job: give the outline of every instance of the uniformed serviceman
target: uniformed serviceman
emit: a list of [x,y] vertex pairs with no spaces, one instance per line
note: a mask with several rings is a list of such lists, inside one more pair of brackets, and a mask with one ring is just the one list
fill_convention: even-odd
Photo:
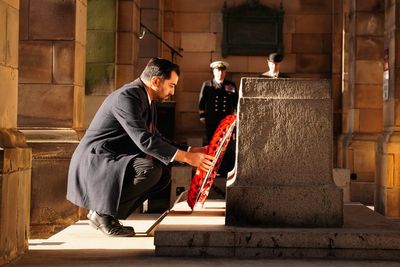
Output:
[[206,125],[207,141],[210,142],[217,127],[222,119],[223,119],[228,115],[235,113],[238,100],[238,92],[235,83],[225,79],[226,74],[226,70],[229,64],[223,61],[215,61],[210,64],[210,66],[213,72],[214,78],[203,83],[200,94],[199,103],[199,107],[200,121]]
[[[229,64],[223,61],[215,61],[210,64],[211,70],[212,68],[214,78],[203,83],[200,94],[199,107],[200,121],[205,124],[208,144],[210,142],[216,129],[221,121],[228,115],[235,114],[238,100],[238,92],[235,83],[225,79],[226,74],[226,70],[229,66]],[[218,174],[222,177],[227,177],[229,171],[230,171],[234,168],[235,154],[235,146],[234,142],[230,142],[227,148],[222,162],[218,171]]]

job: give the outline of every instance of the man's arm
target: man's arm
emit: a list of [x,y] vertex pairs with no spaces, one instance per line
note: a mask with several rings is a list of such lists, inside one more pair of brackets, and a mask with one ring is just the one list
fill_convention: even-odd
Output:
[[158,159],[166,165],[169,164],[177,150],[176,146],[172,145],[161,138],[157,135],[150,132],[146,123],[147,118],[143,115],[148,104],[146,95],[132,94],[126,91],[119,95],[117,100],[112,107],[112,113],[139,149],[143,152]]

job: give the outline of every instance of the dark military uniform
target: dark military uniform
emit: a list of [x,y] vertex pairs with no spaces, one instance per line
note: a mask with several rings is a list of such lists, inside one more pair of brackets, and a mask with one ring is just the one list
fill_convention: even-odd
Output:
[[[238,92],[236,86],[232,81],[224,80],[222,84],[219,84],[214,80],[204,82],[200,93],[199,108],[200,118],[205,118],[207,138],[209,144],[220,122],[228,115],[233,114],[236,110],[238,99]],[[235,157],[235,144],[231,141],[228,145],[222,162],[218,172],[222,177],[226,177],[228,172],[233,169]]]
[[218,84],[213,80],[207,81],[203,83],[200,94],[199,105],[199,110],[200,118],[205,118],[205,122],[208,142],[210,142],[215,131],[219,124],[221,120],[225,118],[226,116],[234,113],[236,109],[238,100],[238,92],[235,84],[230,81],[225,79],[222,84]]

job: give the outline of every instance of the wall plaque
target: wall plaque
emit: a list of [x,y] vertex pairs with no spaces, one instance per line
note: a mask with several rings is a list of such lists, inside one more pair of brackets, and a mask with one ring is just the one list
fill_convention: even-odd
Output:
[[280,9],[276,10],[260,4],[256,1],[247,1],[247,3],[240,6],[229,8],[225,7],[223,11],[223,29],[222,56],[225,57],[231,55],[242,55],[263,56],[267,56],[269,53],[277,51],[283,51],[282,37],[283,15],[282,4]]

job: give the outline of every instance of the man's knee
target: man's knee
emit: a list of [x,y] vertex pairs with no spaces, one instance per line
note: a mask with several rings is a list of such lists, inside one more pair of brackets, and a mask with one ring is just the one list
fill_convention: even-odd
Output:
[[158,163],[152,160],[140,158],[138,158],[133,161],[132,166],[133,164],[133,184],[136,185],[142,184],[140,185],[147,187],[151,187],[156,184],[159,180],[162,174],[162,166]]
[[150,182],[154,185],[153,186],[157,184],[160,180],[162,176],[163,169],[160,163],[155,162],[154,161],[153,166],[150,170],[149,168],[149,172],[148,176],[149,182],[152,181]]
[[171,180],[171,173],[169,169],[165,167],[161,166],[162,168],[162,173],[160,178],[156,185],[151,188],[149,193],[156,193],[161,191],[167,187],[170,184]]

